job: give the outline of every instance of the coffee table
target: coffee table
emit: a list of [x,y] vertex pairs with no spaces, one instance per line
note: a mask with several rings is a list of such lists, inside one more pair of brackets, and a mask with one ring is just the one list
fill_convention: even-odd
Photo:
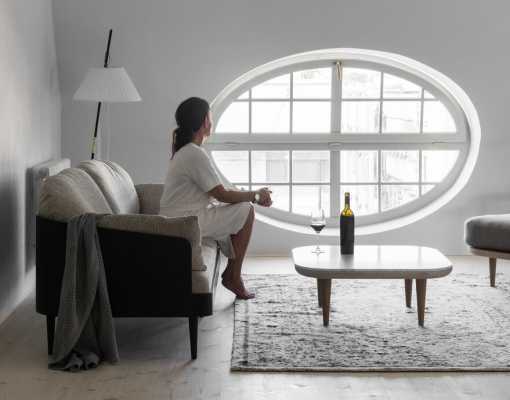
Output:
[[292,250],[292,255],[296,271],[302,275],[317,279],[319,305],[322,309],[324,327],[329,324],[331,285],[331,279],[403,279],[405,283],[405,299],[407,307],[411,307],[412,287],[412,281],[416,279],[417,306],[418,322],[419,326],[424,326],[424,319],[427,279],[438,278],[448,275],[452,269],[452,264],[444,255],[434,248],[415,246],[371,246],[365,245],[355,246],[354,255],[341,255],[339,246],[320,245],[324,252],[320,254],[313,253],[315,246],[298,247]]

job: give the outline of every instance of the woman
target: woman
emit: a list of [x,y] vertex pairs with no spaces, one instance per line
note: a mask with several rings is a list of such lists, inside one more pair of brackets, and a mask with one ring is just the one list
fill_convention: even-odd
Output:
[[[250,203],[257,203],[266,207],[272,206],[271,192],[266,188],[255,191],[240,191],[224,186],[206,151],[201,147],[204,141],[211,135],[212,121],[209,105],[204,99],[193,97],[182,102],[176,110],[175,117],[178,126],[173,133],[173,153],[170,161],[160,206],[160,214],[172,217],[180,216],[197,215],[202,237],[211,238],[218,242],[223,253],[229,258],[227,266],[222,276],[222,284],[240,299],[250,299],[256,296],[245,288],[241,276],[242,264],[251,235],[254,218],[254,209]],[[226,204],[211,204],[211,198]]]

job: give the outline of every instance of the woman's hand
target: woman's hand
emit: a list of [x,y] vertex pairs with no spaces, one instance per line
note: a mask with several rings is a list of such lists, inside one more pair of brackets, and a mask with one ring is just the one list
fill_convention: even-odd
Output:
[[258,190],[258,191],[260,198],[258,202],[258,204],[264,207],[269,207],[272,205],[272,201],[271,197],[272,191],[269,190],[269,188],[265,187]]

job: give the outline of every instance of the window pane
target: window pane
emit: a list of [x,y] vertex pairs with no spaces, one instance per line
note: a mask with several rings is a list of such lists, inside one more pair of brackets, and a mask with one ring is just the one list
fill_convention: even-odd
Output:
[[248,133],[249,129],[249,104],[246,102],[241,103],[239,102],[234,102],[229,105],[220,117],[216,127],[215,132],[220,133]]
[[250,190],[248,185],[240,185],[234,184],[235,187],[239,190],[245,191],[249,191]]
[[383,103],[382,130],[385,133],[418,133],[420,129],[420,102],[408,101],[403,102],[401,101],[387,101]]
[[261,183],[284,183],[289,182],[289,151],[254,151],[251,153],[252,161],[252,182]]
[[455,132],[456,128],[455,123],[449,111],[441,102],[437,101],[425,101],[424,104],[424,109],[423,132],[427,133],[448,132]]
[[329,182],[330,178],[330,151],[292,151],[293,172],[292,181],[298,183]]
[[342,73],[342,98],[348,99],[349,98],[380,98],[380,86],[381,76],[380,72],[365,69],[351,68],[343,68]]
[[298,185],[300,186],[293,186],[292,191],[292,212],[309,216],[312,211],[320,209],[324,210],[325,216],[329,218],[330,210],[330,187],[325,185],[309,186],[308,185],[304,186]]
[[344,207],[345,192],[350,192],[350,204],[355,216],[359,216],[373,214],[378,212],[378,189],[377,185],[341,185],[340,189],[341,203],[341,208]]
[[383,81],[383,98],[421,98],[421,87],[409,81],[395,76],[390,74],[384,74]]
[[424,93],[424,98],[427,99],[435,99],[435,97],[429,92],[425,90]]
[[249,98],[249,91],[247,91],[243,93],[237,98],[240,100],[245,100]]
[[305,102],[293,102],[293,132],[298,133],[329,133],[331,130],[331,102]]
[[439,182],[443,180],[451,170],[457,159],[459,152],[456,150],[424,150],[422,153],[422,182]]
[[410,202],[418,198],[418,185],[381,185],[381,210],[384,211],[389,210]]
[[289,186],[283,185],[274,185],[272,186],[268,184],[266,185],[256,185],[252,186],[252,190],[257,190],[263,187],[268,187],[272,192],[271,197],[273,202],[272,207],[285,211],[289,211],[290,207],[289,196]]
[[248,151],[213,151],[212,154],[214,161],[219,169],[230,182],[249,182],[249,173],[248,158],[249,156]]
[[252,98],[257,99],[288,99],[290,96],[290,74],[286,74],[269,80],[262,83],[252,88]]
[[381,162],[381,182],[417,182],[419,177],[419,163],[418,165],[419,152],[412,150],[395,151],[382,151],[381,154],[382,159]]
[[321,68],[317,69],[312,69],[295,72],[293,74],[293,97],[296,98],[319,99],[327,99],[331,98],[331,68]]
[[252,133],[289,133],[290,107],[290,102],[274,102],[252,102]]
[[434,185],[426,184],[428,185],[422,185],[422,187],[421,192],[423,196],[425,194],[434,188],[436,186]]
[[373,101],[359,101],[355,102],[349,101],[342,101],[342,117],[341,125],[342,133],[379,133],[379,102]]
[[364,182],[378,182],[378,152],[373,150],[365,151],[352,151],[341,151],[340,160],[340,172],[341,176],[340,178],[342,183],[351,182],[361,183]]

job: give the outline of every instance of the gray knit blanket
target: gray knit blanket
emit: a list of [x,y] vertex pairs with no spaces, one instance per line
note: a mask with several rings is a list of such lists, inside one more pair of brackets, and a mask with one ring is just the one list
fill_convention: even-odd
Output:
[[103,262],[96,225],[97,214],[85,214],[74,218],[68,223],[67,232],[66,259],[62,285],[53,352],[49,362],[49,368],[59,370],[76,372],[97,367],[102,360],[112,363],[118,362],[119,358],[114,324],[109,299]]

